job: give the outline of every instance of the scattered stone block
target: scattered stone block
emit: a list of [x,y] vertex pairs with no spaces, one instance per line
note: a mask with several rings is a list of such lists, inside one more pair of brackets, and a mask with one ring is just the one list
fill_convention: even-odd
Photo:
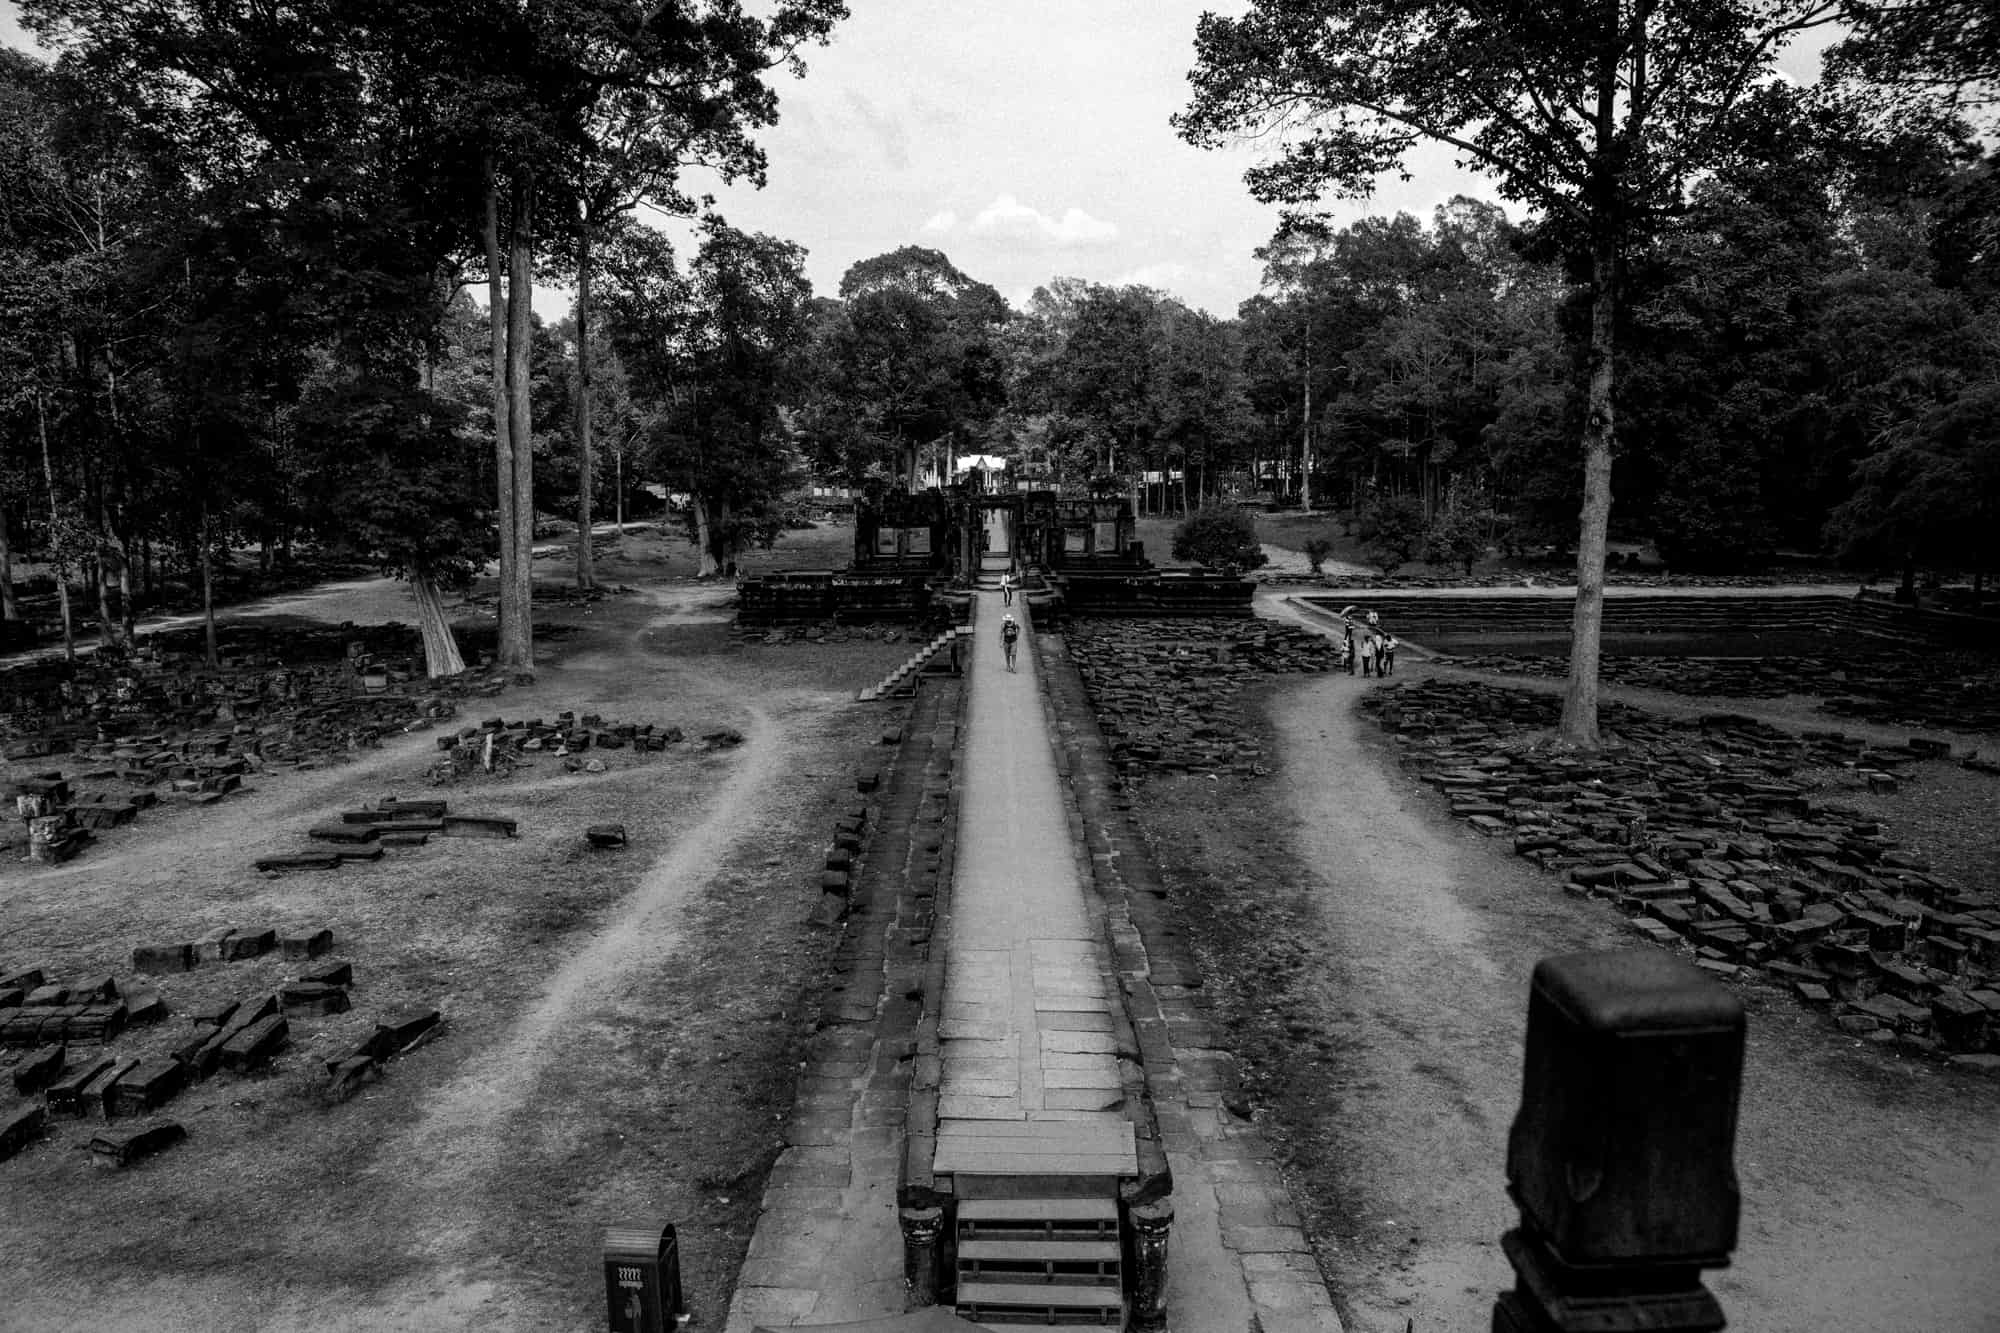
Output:
[[228,957],[227,948],[229,940],[235,933],[234,927],[218,927],[204,934],[197,944],[198,957],[205,962],[214,962],[227,961]]
[[62,1075],[67,1061],[67,1048],[58,1044],[31,1055],[13,1069],[13,1083],[22,1096],[34,1096],[58,1081]]
[[847,896],[838,893],[823,892],[819,902],[808,916],[808,925],[829,928],[840,925],[847,915],[849,906]]
[[70,991],[68,987],[58,984],[40,985],[28,992],[23,1001],[23,1006],[29,1008],[59,1006],[69,1002]]
[[240,1007],[241,1002],[236,1000],[226,1000],[196,1011],[190,1017],[197,1028],[220,1029],[227,1025]]
[[1946,988],[1930,1001],[1930,1016],[1936,1036],[1943,1049],[1956,1053],[1976,1053],[1983,1050],[1987,1042],[1989,1026],[1987,1011],[1982,1005],[1961,991]]
[[410,1051],[433,1037],[441,1028],[442,1014],[435,1008],[420,1007],[398,1011],[379,1021],[368,1049],[378,1060]]
[[220,1051],[220,1062],[223,1068],[239,1073],[253,1072],[269,1060],[288,1041],[289,1029],[287,1021],[281,1014],[261,1019],[237,1031],[224,1042]]
[[335,1102],[345,1101],[366,1085],[378,1081],[382,1073],[378,1062],[370,1055],[364,1053],[329,1062],[329,1076],[325,1091],[326,1098]]
[[10,1159],[41,1138],[46,1129],[47,1111],[40,1105],[29,1105],[0,1117],[0,1162]]
[[286,986],[280,992],[281,1004],[287,1013],[302,1013],[329,1015],[347,1012],[351,1006],[348,993],[345,988],[317,983],[302,982]]
[[352,983],[352,962],[342,961],[301,975],[300,981],[320,985],[346,987]]
[[277,935],[274,929],[267,929],[236,932],[223,942],[222,950],[224,959],[228,961],[240,961],[260,957],[277,946]]
[[25,999],[25,993],[18,987],[0,988],[0,1009],[10,1009],[20,1007]]
[[254,867],[261,872],[279,873],[303,870],[330,870],[339,868],[342,858],[334,853],[299,853],[258,858]]
[[156,987],[142,986],[127,989],[123,999],[126,1010],[126,1022],[129,1027],[153,1023],[165,1018],[169,1011],[161,992]]
[[323,928],[304,934],[283,936],[278,942],[283,958],[295,960],[316,958],[331,950],[334,935],[330,929]]
[[31,991],[45,984],[46,976],[42,968],[35,967],[22,970],[0,978],[0,989],[18,989],[24,992]]
[[377,837],[378,829],[374,823],[351,824],[344,822],[328,822],[312,826],[307,831],[308,837],[322,841],[345,844],[354,844],[371,842]]
[[182,973],[193,970],[198,964],[198,949],[194,942],[167,945],[143,946],[133,949],[132,964],[135,971],[156,974]]
[[1949,1062],[1952,1067],[1964,1072],[1978,1074],[1990,1077],[2000,1077],[2000,1054],[1981,1053],[1951,1055]]
[[82,1043],[104,1043],[116,1039],[125,1029],[128,1011],[122,1002],[108,1004],[95,1004],[82,1007],[70,1013],[62,1024],[61,1035],[64,1040]]
[[127,1068],[108,1088],[104,1098],[107,1118],[144,1114],[166,1103],[187,1085],[188,1070],[180,1061],[167,1057],[156,1057]]
[[621,847],[627,845],[626,826],[618,823],[590,825],[585,832],[586,837],[591,846],[598,848]]
[[120,1169],[165,1150],[185,1140],[187,1136],[185,1129],[178,1123],[172,1121],[129,1131],[104,1131],[93,1137],[90,1143],[93,1164],[108,1169]]
[[118,1082],[127,1074],[143,1063],[136,1057],[124,1057],[116,1060],[112,1068],[92,1083],[86,1090],[84,1096],[84,1110],[102,1119],[111,1119],[112,1094]]
[[91,1086],[114,1068],[116,1062],[112,1057],[103,1056],[68,1071],[60,1078],[47,1087],[47,1104],[52,1115],[80,1116],[88,1110],[88,1098]]
[[398,818],[412,818],[428,820],[440,820],[446,815],[448,802],[441,799],[417,798],[391,798],[380,800],[377,805],[378,810]]
[[442,831],[446,836],[500,838],[511,838],[517,836],[517,820],[508,817],[481,815],[445,815]]
[[881,775],[879,770],[868,770],[858,774],[856,780],[856,788],[859,793],[871,793],[877,791],[881,784]]

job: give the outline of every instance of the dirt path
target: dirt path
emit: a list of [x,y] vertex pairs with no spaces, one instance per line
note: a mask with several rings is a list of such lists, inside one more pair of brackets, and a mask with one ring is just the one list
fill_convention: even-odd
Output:
[[[1364,680],[1330,675],[1282,690],[1272,719],[1287,743],[1281,780],[1318,917],[1319,997],[1340,1040],[1323,1103],[1347,1231],[1322,1239],[1350,1327],[1370,1333],[1484,1328],[1494,1294],[1512,1280],[1496,1241],[1514,1215],[1504,1193],[1505,1131],[1518,1104],[1527,978],[1535,959],[1552,952],[1627,944],[1632,937],[1610,908],[1565,898],[1555,884],[1434,811],[1399,772],[1387,747],[1351,711]],[[1736,1326],[1772,1333],[1835,1329],[2000,1330],[2000,1099],[1991,1085],[1860,1050],[1773,991],[1750,991],[1751,1037],[1737,1157],[1745,1210],[1736,1267],[1710,1279]]]
[[[522,815],[520,845],[475,843],[368,876],[258,880],[243,858],[293,837],[332,808],[418,787],[432,735],[400,736],[328,770],[252,778],[253,790],[212,808],[149,811],[144,838],[117,838],[72,865],[0,878],[0,953],[121,947],[154,931],[311,916],[359,937],[370,1006],[392,988],[446,1009],[447,1039],[395,1066],[381,1085],[339,1109],[287,1102],[317,1068],[316,1033],[301,1033],[286,1076],[209,1084],[191,1104],[214,1190],[186,1185],[194,1150],[125,1177],[90,1174],[91,1189],[65,1189],[75,1136],[29,1160],[32,1193],[0,1194],[0,1235],[34,1239],[19,1255],[34,1280],[0,1285],[0,1333],[78,1327],[142,1330],[565,1328],[594,1300],[596,1227],[609,1217],[665,1215],[683,1224],[683,1261],[711,1312],[725,1295],[749,1221],[771,1136],[769,1105],[790,1105],[792,1004],[824,965],[795,901],[850,760],[835,758],[876,735],[850,714],[857,674],[873,680],[897,649],[855,644],[823,654],[739,653],[722,632],[733,588],[674,582],[566,612],[569,630],[537,642],[537,681],[466,705],[460,718],[541,716],[566,707],[622,720],[686,723],[690,743],[644,763],[609,755],[612,771],[585,776],[547,764],[454,791],[453,800]],[[400,587],[376,579],[231,611],[364,621],[396,618]],[[627,820],[637,862],[620,857],[581,884],[576,820]],[[741,744],[704,753],[698,738],[717,726],[741,732]],[[388,979],[379,962],[393,953],[408,970]],[[234,1134],[239,1148],[218,1158],[215,1144]]]

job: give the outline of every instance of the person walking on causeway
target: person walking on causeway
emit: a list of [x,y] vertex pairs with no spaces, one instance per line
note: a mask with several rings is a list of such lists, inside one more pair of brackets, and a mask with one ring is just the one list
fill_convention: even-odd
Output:
[[1010,573],[1003,573],[1000,578],[1000,589],[1003,595],[1003,605],[1011,605],[1013,597],[1013,581]]
[[1011,613],[1004,616],[1001,627],[1001,636],[1007,669],[1010,673],[1016,670],[1016,655],[1018,642],[1020,635],[1020,626]]

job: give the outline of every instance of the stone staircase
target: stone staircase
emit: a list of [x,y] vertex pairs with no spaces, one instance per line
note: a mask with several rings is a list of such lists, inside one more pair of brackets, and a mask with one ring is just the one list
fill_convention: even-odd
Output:
[[891,672],[878,685],[862,689],[857,697],[863,702],[870,702],[913,686],[915,678],[929,663],[936,654],[949,646],[956,637],[972,635],[972,626],[956,626],[934,636]]
[[965,1199],[958,1204],[956,1224],[956,1314],[988,1328],[1028,1325],[1124,1328],[1118,1202],[1107,1197]]
[[979,575],[977,581],[979,588],[987,590],[999,590],[1001,576],[1009,571],[1012,566],[1012,557],[1006,553],[994,553],[988,552],[981,555]]

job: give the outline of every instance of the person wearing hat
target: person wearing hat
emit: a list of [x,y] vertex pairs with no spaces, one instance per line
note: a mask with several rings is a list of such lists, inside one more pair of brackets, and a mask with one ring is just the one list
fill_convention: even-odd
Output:
[[1014,616],[1010,613],[1004,616],[1001,627],[1001,635],[1006,663],[1006,669],[1011,672],[1015,671],[1016,650],[1020,634],[1020,627]]

